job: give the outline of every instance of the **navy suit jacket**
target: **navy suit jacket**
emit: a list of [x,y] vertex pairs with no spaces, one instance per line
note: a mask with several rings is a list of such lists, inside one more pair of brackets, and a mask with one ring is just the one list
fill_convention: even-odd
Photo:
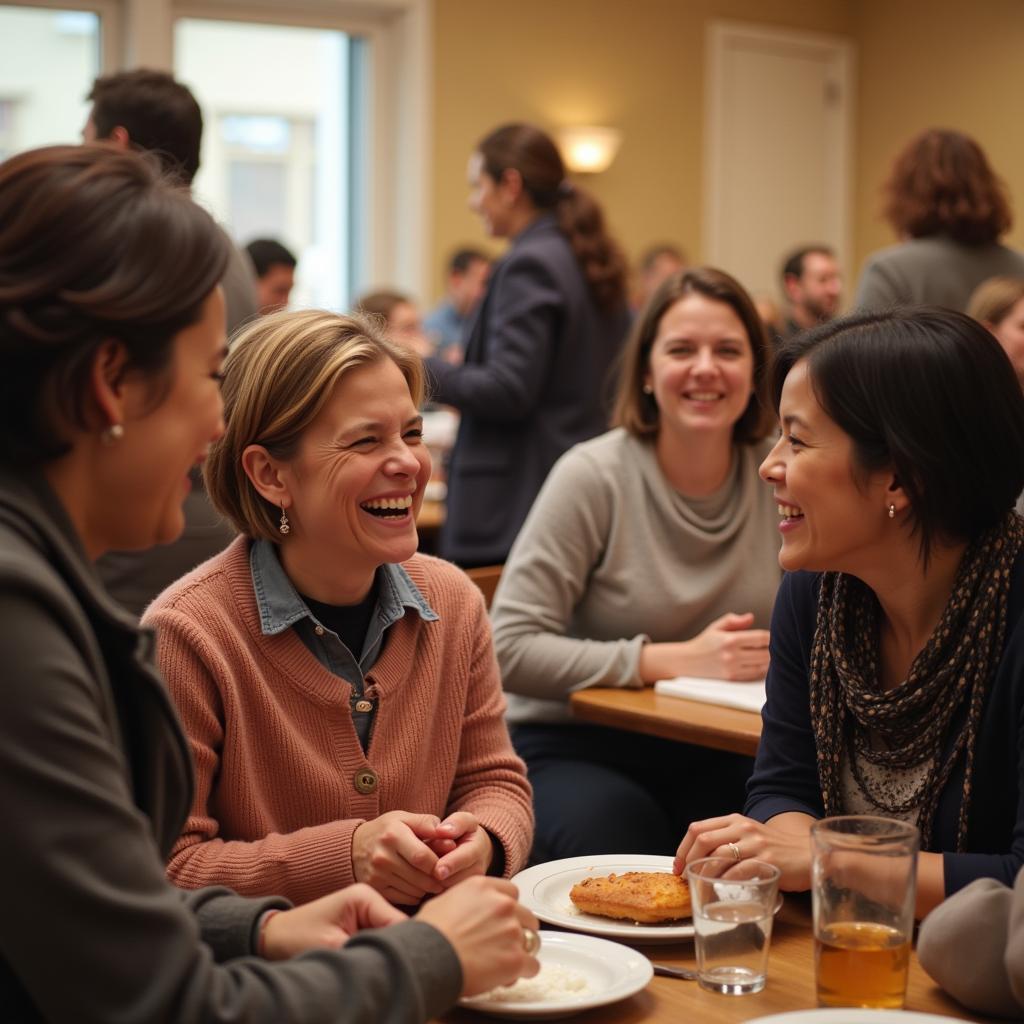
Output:
[[597,307],[571,246],[551,214],[543,214],[517,236],[506,255],[493,267],[488,289],[468,330],[464,364],[455,367],[436,358],[426,361],[434,400],[459,409],[461,420],[448,471],[447,519],[441,537],[441,555],[465,566],[503,563],[550,468],[569,447],[607,430],[612,382],[611,372],[629,324],[626,308],[608,314]]

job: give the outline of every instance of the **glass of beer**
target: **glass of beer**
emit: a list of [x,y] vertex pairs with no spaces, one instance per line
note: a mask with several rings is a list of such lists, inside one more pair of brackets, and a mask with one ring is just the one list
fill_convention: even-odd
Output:
[[691,893],[699,986],[723,994],[739,995],[760,992],[765,986],[768,954],[780,872],[776,866],[750,859],[737,861],[732,858],[709,857],[693,862],[685,869]]
[[914,917],[919,832],[914,825],[880,817],[856,815],[825,818],[812,824],[812,899],[818,1005],[833,1007],[903,1008],[906,990]]

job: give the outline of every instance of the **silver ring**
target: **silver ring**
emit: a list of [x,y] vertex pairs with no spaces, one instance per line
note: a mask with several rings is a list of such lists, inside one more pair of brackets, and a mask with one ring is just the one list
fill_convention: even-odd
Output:
[[534,956],[539,950],[541,946],[541,940],[538,932],[533,929],[523,928],[523,939],[524,949],[527,956]]
[[727,846],[737,863],[742,859],[739,847],[735,842],[731,842],[727,844]]

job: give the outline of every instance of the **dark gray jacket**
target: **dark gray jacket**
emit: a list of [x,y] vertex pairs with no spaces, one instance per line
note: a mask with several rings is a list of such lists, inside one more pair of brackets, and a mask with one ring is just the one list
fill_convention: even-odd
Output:
[[883,312],[897,306],[916,305],[938,305],[964,312],[975,288],[992,276],[1024,277],[1024,253],[995,242],[973,246],[964,245],[942,235],[912,239],[878,251],[870,256],[861,275],[854,304],[856,310],[866,312]]
[[415,921],[357,936],[340,952],[316,951],[284,964],[269,964],[252,956],[255,924],[263,911],[286,901],[244,899],[221,887],[183,893],[167,882],[162,865],[192,803],[192,777],[187,743],[151,658],[153,640],[103,592],[59,502],[41,479],[0,472],[0,813],[5,833],[0,849],[3,907],[0,917],[0,1021],[12,1022],[268,1022],[421,1022],[452,1005],[461,989],[461,970],[450,944],[432,927]]
[[603,432],[608,427],[610,374],[629,325],[627,310],[605,313],[597,307],[572,248],[551,214],[544,214],[522,231],[492,271],[488,289],[469,331],[464,363],[456,367],[434,357],[427,362],[434,400],[457,407],[462,417],[448,472],[447,518],[441,537],[441,554],[463,565],[502,564],[538,492],[554,462],[573,445]]

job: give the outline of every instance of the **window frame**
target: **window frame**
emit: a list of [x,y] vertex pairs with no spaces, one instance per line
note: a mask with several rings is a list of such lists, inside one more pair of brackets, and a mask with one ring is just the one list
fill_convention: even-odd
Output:
[[93,11],[101,17],[100,66],[102,74],[142,65],[174,72],[174,24],[180,17],[321,28],[361,36],[370,43],[369,124],[373,126],[370,148],[361,170],[367,193],[365,248],[358,261],[362,269],[355,280],[365,286],[387,284],[425,296],[431,289],[430,257],[433,105],[432,56],[433,0],[301,0],[284,11],[279,0],[1,0],[11,6]]
[[1,6],[59,10],[82,11],[96,14],[100,21],[99,45],[100,49],[99,69],[102,74],[108,74],[118,69],[124,46],[122,31],[123,21],[120,0],[0,0]]
[[[363,252],[358,262],[362,272],[355,275],[357,290],[385,283],[421,296],[429,291],[429,259],[431,136],[430,30],[433,0],[364,0],[352,3],[336,0],[306,0],[284,13],[274,0],[175,0],[171,5],[171,43],[175,20],[188,18],[295,26],[339,31],[365,38],[369,44],[369,97],[370,150],[362,162],[361,172],[366,191],[367,213]],[[400,168],[415,168],[417,173],[401,175]]]

